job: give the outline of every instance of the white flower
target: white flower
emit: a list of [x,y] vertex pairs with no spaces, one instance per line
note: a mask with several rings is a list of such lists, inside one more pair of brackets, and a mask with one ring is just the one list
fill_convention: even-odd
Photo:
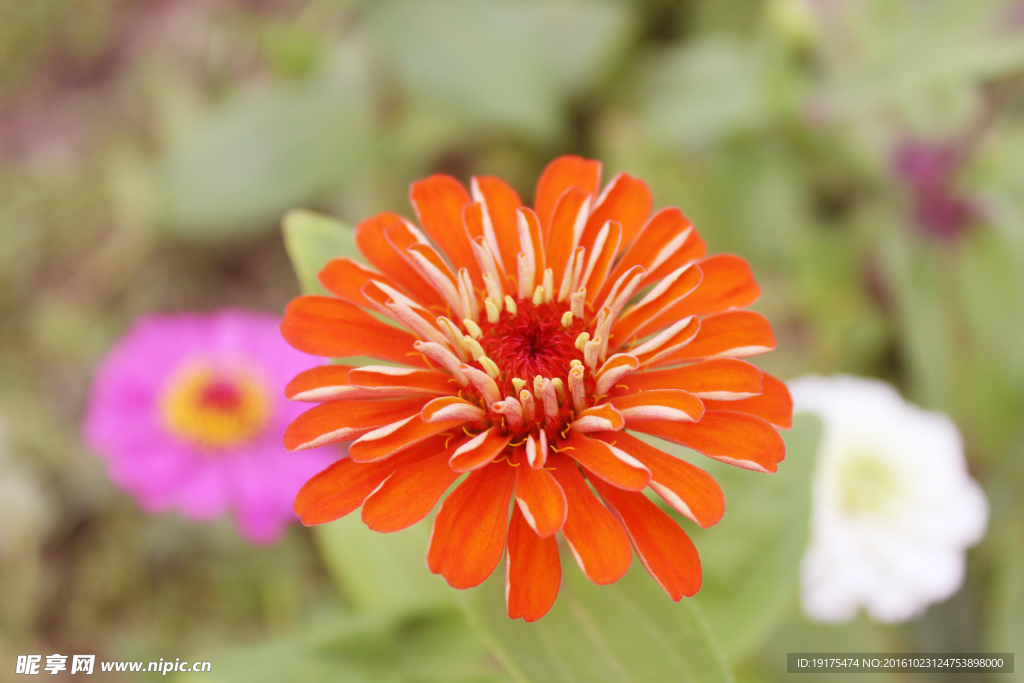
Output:
[[810,619],[823,622],[844,622],[853,619],[861,605],[875,621],[902,622],[922,614],[929,604],[951,597],[964,581],[966,548],[983,538],[988,519],[988,503],[980,487],[967,473],[961,437],[954,423],[942,413],[926,411],[904,401],[894,388],[884,382],[848,376],[821,377],[807,376],[789,383],[796,412],[814,412],[824,424],[812,486],[811,538],[802,563],[801,596],[803,610]]

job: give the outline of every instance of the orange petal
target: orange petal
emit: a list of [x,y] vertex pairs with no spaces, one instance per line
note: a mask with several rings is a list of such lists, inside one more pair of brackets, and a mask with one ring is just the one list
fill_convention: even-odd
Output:
[[616,487],[638,491],[646,488],[650,481],[650,472],[641,462],[622,450],[601,441],[590,438],[570,430],[569,436],[558,445],[558,451],[563,452],[587,469]]
[[743,357],[755,355],[775,349],[776,343],[770,324],[764,316],[750,311],[730,311],[709,316],[701,320],[701,326],[699,332],[692,342],[678,351],[655,362],[654,365],[671,365],[700,359],[720,357]]
[[463,211],[465,206],[473,201],[462,185],[454,178],[441,174],[436,174],[412,184],[410,192],[410,199],[416,210],[421,225],[424,231],[450,260],[454,271],[466,266],[475,281],[480,282],[481,274],[471,247],[471,241],[463,220]]
[[661,370],[650,370],[629,375],[617,383],[616,388],[628,393],[658,389],[681,389],[689,392],[702,399],[723,400],[731,400],[748,398],[762,392],[762,373],[756,366],[741,360],[724,358],[707,360],[685,366]]
[[432,454],[397,470],[374,492],[363,502],[362,519],[369,528],[381,532],[391,532],[403,529],[423,519],[437,503],[448,488],[460,475],[448,466],[448,459],[455,446]]
[[729,254],[717,254],[702,260],[697,264],[704,273],[702,282],[672,313],[679,316],[692,315],[704,316],[737,308],[747,307],[759,298],[761,291],[755,280],[751,269],[747,261],[741,257]]
[[[667,270],[662,267],[666,262],[673,261],[677,253],[689,254],[693,252],[694,243],[700,241],[691,223],[678,208],[672,207],[661,210],[651,217],[631,245],[624,245],[626,250],[614,269],[598,299],[603,300],[610,290],[611,285],[629,269],[639,265],[648,271],[643,280],[648,283],[659,281],[670,272],[686,263],[681,263]],[[649,276],[656,270],[663,271],[656,279]],[[702,251],[691,258],[700,258],[705,253]]]
[[287,306],[284,319],[281,324],[281,333],[288,342],[298,350],[311,354],[330,357],[367,356],[412,365],[426,366],[425,361],[413,351],[414,335],[379,321],[361,309],[349,303],[330,297],[306,295],[296,298]]
[[426,307],[443,306],[443,302],[432,289],[427,281],[419,274],[405,254],[405,249],[410,242],[426,241],[426,236],[410,226],[402,217],[391,213],[382,213],[357,225],[355,235],[357,246],[369,263],[387,276],[394,282],[408,295],[417,299]]
[[505,576],[507,612],[510,619],[522,618],[527,622],[534,622],[546,614],[554,603],[560,587],[561,569],[557,540],[553,537],[541,538],[529,527],[519,509],[514,507],[509,527],[505,563]]
[[707,409],[731,411],[746,413],[759,417],[779,428],[787,429],[792,426],[793,403],[787,387],[783,382],[765,372],[763,380],[763,391],[761,395],[739,400],[713,400],[704,402]]
[[703,470],[679,458],[674,457],[625,432],[611,432],[594,435],[599,439],[607,441],[628,452],[646,465],[652,472],[651,488],[680,513],[705,528],[715,524],[720,520],[725,510],[724,496],[717,482]]
[[[464,207],[464,222],[474,247],[474,255],[482,273],[487,272],[488,268],[495,268],[497,277],[497,282],[504,291],[512,291],[511,286],[505,272],[502,257],[495,245],[484,233],[494,239],[493,227],[488,224],[489,217],[483,204],[479,202],[475,202]],[[486,265],[480,261],[481,255],[478,247],[487,249],[493,261],[493,265]]]
[[552,214],[549,234],[546,239],[545,251],[547,267],[552,268],[554,276],[554,284],[556,291],[562,287],[562,281],[568,261],[573,254],[588,215],[591,195],[579,188],[574,187],[567,190],[558,201]]
[[661,420],[695,422],[700,420],[704,412],[704,406],[700,399],[687,392],[676,389],[658,389],[611,398],[608,402],[621,413],[626,420],[626,428],[630,427],[632,423],[647,420]]
[[452,454],[449,463],[450,468],[454,471],[459,472],[471,471],[483,467],[499,457],[511,440],[511,435],[502,434],[500,428],[495,427],[477,435],[459,446]]
[[497,251],[494,255],[500,262],[506,274],[515,274],[517,267],[516,260],[519,248],[516,211],[522,204],[519,196],[514,189],[497,177],[491,176],[473,177],[471,185],[474,200],[483,204],[492,228]]
[[452,587],[465,589],[479,584],[489,576],[501,558],[505,544],[508,521],[508,508],[515,484],[514,468],[503,462],[473,472],[446,498],[434,520],[427,557],[430,572],[441,574]]
[[379,395],[365,389],[349,386],[348,375],[353,366],[339,365],[325,365],[312,368],[302,372],[289,382],[285,389],[285,396],[290,400],[296,401],[321,403],[331,401],[379,397]]
[[332,521],[348,514],[357,508],[390,476],[398,469],[437,452],[438,448],[443,448],[445,437],[436,437],[391,459],[365,464],[355,462],[348,458],[339,460],[307,481],[297,494],[292,508],[306,526]]
[[692,596],[701,588],[702,574],[698,553],[685,531],[666,513],[641,493],[621,490],[609,485],[597,478],[591,478],[595,487],[626,529],[637,555],[647,570],[673,600],[678,601],[684,596]]
[[579,244],[585,247],[589,253],[602,226],[609,220],[621,223],[621,244],[626,245],[631,244],[649,217],[653,204],[653,197],[646,183],[625,173],[620,173],[611,180],[608,186],[602,193],[594,207]]
[[601,175],[601,165],[599,161],[589,160],[576,156],[567,155],[558,158],[549,163],[540,176],[534,198],[534,208],[540,220],[546,242],[549,241],[551,221],[555,207],[562,195],[571,187],[576,187],[591,195],[596,195]]
[[608,274],[612,263],[619,250],[623,234],[623,227],[616,221],[608,221],[599,230],[592,245],[587,248],[588,261],[582,277],[580,283],[588,292],[587,301],[591,303],[595,302]]
[[546,257],[541,225],[535,213],[527,207],[521,207],[517,213],[517,225],[521,252],[527,255],[528,262],[532,261],[534,278],[532,283],[527,283],[527,299],[535,287],[542,284],[544,271],[546,267]]
[[745,413],[707,410],[699,423],[653,421],[636,423],[632,429],[689,447],[714,459],[746,469],[764,472],[776,472],[778,463],[785,458],[785,444],[774,428],[764,420]]
[[447,396],[434,399],[424,406],[421,415],[424,422],[438,422],[457,419],[463,422],[481,419],[486,416],[485,412],[475,404],[455,396]]
[[283,439],[284,446],[288,451],[304,450],[352,440],[377,428],[417,414],[428,399],[420,396],[386,401],[335,401],[317,406],[303,413],[286,428]]
[[455,420],[426,423],[417,415],[388,424],[366,433],[349,446],[349,456],[357,462],[370,462],[390,457],[435,435],[452,430],[463,424],[464,420]]
[[438,371],[386,366],[366,366],[352,369],[346,378],[353,389],[360,389],[377,396],[390,395],[425,394],[432,395],[452,395],[457,393],[460,387],[450,374]]
[[562,529],[565,522],[568,508],[565,494],[549,470],[545,469],[535,469],[527,464],[525,455],[521,451],[517,455],[515,498],[519,508],[532,530],[544,539],[551,536]]
[[617,348],[635,338],[641,338],[667,327],[677,320],[687,317],[683,315],[666,316],[666,312],[672,311],[701,284],[703,273],[697,265],[690,265],[673,272],[646,295],[634,306],[626,310],[614,324],[612,329],[613,347]]
[[695,317],[691,316],[678,321],[648,340],[636,346],[629,349],[628,353],[637,357],[641,366],[654,366],[668,362],[662,359],[674,358],[677,353],[681,353],[696,340],[703,323]]
[[386,276],[371,269],[350,258],[333,258],[325,267],[318,272],[317,277],[321,284],[331,293],[345,301],[365,308],[369,303],[360,290],[370,280],[375,279],[397,289],[401,289]]
[[553,475],[565,493],[568,503],[568,513],[562,532],[580,568],[590,580],[599,585],[614,583],[626,573],[632,558],[630,544],[623,526],[595,496],[587,485],[575,462],[565,455],[551,454],[548,463]]
[[596,431],[619,430],[625,428],[625,419],[614,406],[604,403],[581,411],[576,420],[571,423],[571,427],[574,432],[581,434]]

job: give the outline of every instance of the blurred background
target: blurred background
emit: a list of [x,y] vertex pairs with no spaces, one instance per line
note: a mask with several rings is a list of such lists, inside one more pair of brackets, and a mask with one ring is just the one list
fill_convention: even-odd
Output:
[[[917,404],[949,413],[964,433],[971,470],[993,504],[989,534],[969,555],[969,577],[961,593],[907,626],[883,627],[863,619],[843,628],[811,625],[798,614],[795,569],[802,541],[778,576],[771,617],[740,645],[725,645],[739,680],[779,680],[786,651],[1024,651],[1024,315],[1024,2],[1001,0],[551,0],[89,0],[0,0],[0,413],[5,445],[0,453],[0,659],[5,670],[18,653],[96,653],[99,659],[211,658],[225,679],[231,649],[297,641],[312,622],[352,606],[320,539],[298,526],[273,548],[245,546],[228,521],[198,526],[174,514],[147,517],[109,483],[100,461],[83,447],[78,428],[94,365],[139,313],[241,307],[279,312],[300,291],[279,231],[282,212],[303,205],[353,223],[383,209],[409,214],[408,183],[433,172],[501,175],[528,201],[543,164],[563,152],[600,158],[607,178],[622,169],[649,182],[658,206],[679,205],[716,252],[737,252],[750,261],[765,293],[756,307],[773,321],[779,349],[757,362],[782,378],[839,371],[886,378]],[[340,663],[315,680],[436,680],[408,672],[344,678]],[[506,680],[485,663],[463,680]],[[378,671],[369,654],[352,671]],[[398,656],[377,643],[380,661]],[[800,518],[788,533],[803,539]]]

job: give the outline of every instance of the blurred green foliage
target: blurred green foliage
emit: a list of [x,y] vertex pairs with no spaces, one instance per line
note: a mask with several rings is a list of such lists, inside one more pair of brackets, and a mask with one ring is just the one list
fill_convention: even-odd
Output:
[[[662,629],[695,629],[700,608],[740,680],[779,681],[788,650],[1014,650],[1024,646],[1024,179],[1024,7],[1019,0],[727,0],[473,0],[347,2],[342,0],[95,0],[88,3],[0,0],[0,416],[6,427],[9,456],[37,500],[20,508],[50,513],[0,520],[0,659],[27,652],[94,652],[102,658],[213,658],[225,680],[442,680],[445,666],[466,680],[503,680],[506,674],[487,649],[524,625],[492,624],[479,642],[454,607],[411,598],[434,593],[420,554],[391,536],[369,539],[355,519],[313,535],[299,527],[273,549],[245,548],[227,524],[193,525],[173,515],[146,517],[108,483],[97,459],[85,452],[77,434],[93,364],[140,312],[239,306],[280,311],[296,292],[317,287],[310,274],[329,250],[350,254],[351,240],[334,223],[310,214],[290,214],[283,241],[277,227],[285,210],[302,205],[352,224],[380,210],[409,213],[408,182],[433,172],[500,175],[529,200],[538,172],[552,156],[569,152],[601,158],[608,175],[623,169],[650,182],[658,205],[679,205],[716,252],[733,251],[749,259],[765,292],[757,307],[772,320],[780,347],[756,362],[781,377],[841,371],[883,377],[920,405],[949,412],[964,433],[972,473],[984,484],[993,506],[990,534],[969,556],[969,579],[962,593],[905,627],[882,627],[863,620],[842,628],[809,625],[795,606],[796,560],[804,533],[806,460],[790,460],[775,477],[719,472],[730,505],[722,525],[693,533],[707,570],[705,593],[686,607],[658,600],[641,574],[610,590],[575,584],[568,565],[565,596],[591,609],[612,600],[640,599],[652,615],[675,608]],[[368,557],[399,557],[407,591],[383,598],[346,549],[350,544]],[[807,426],[792,430],[790,457],[807,449]],[[510,649],[538,632],[502,644],[508,662],[519,662]],[[521,676],[548,663],[514,664]],[[742,614],[740,595],[761,619]]]

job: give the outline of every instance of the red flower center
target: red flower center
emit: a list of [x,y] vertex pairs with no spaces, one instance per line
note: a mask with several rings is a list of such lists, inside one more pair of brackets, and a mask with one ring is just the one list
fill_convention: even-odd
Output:
[[202,407],[226,412],[236,410],[240,407],[244,399],[242,393],[235,383],[222,379],[213,379],[201,391],[196,401]]
[[520,300],[517,315],[510,315],[506,311],[496,323],[481,322],[480,327],[483,335],[479,341],[485,352],[503,372],[505,377],[505,394],[517,396],[519,392],[510,390],[512,378],[521,378],[531,385],[534,377],[561,378],[564,382],[574,358],[583,361],[583,355],[575,346],[575,341],[586,325],[583,320],[574,319],[567,329],[562,323],[562,316],[571,309],[567,302],[555,302],[537,305]]

